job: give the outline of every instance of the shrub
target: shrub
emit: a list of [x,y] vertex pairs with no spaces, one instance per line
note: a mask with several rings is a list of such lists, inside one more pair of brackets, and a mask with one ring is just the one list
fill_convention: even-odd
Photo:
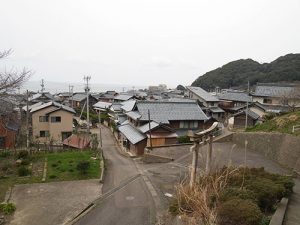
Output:
[[57,176],[53,174],[48,177],[51,179],[53,179],[57,177]]
[[21,161],[21,165],[29,165],[30,164],[30,160],[26,159],[24,159]]
[[18,152],[17,155],[17,159],[23,159],[27,158],[29,154],[28,151],[24,150],[22,150]]
[[13,213],[16,209],[16,206],[12,203],[1,203],[0,206],[0,211],[1,211],[5,214],[9,215]]
[[81,174],[86,174],[88,170],[90,167],[90,162],[88,161],[82,161],[78,163],[76,168],[78,169]]
[[256,194],[253,191],[245,189],[233,188],[227,188],[221,193],[219,198],[221,202],[224,202],[232,199],[237,198],[245,200],[250,200],[254,202],[254,203],[258,203],[257,202]]
[[2,164],[1,170],[4,172],[8,171],[10,167],[10,165],[7,161],[6,164],[5,162],[3,166]]
[[191,143],[190,138],[187,136],[180,136],[182,137],[178,137],[178,143]]
[[74,170],[72,169],[67,170],[70,172],[74,172]]
[[6,150],[2,151],[0,153],[0,158],[6,158],[10,156],[11,154],[11,152]]
[[18,168],[18,175],[21,176],[26,176],[30,174],[31,172],[29,169],[23,166],[22,166]]
[[218,215],[219,225],[257,225],[261,223],[263,215],[262,214],[259,208],[256,204],[249,200],[245,200],[236,198],[225,202],[218,208]]
[[52,167],[56,167],[59,166],[55,163],[51,164]]
[[285,190],[283,186],[278,184],[277,184],[271,180],[266,178],[259,178],[259,177],[254,180],[253,179],[247,187],[248,189],[254,191],[256,195],[258,200],[258,204],[262,210],[269,211],[267,210],[272,210],[274,204],[284,196]]

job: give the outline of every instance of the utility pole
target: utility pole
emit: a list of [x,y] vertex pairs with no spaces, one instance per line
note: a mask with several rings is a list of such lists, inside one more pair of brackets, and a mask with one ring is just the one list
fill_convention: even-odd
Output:
[[45,89],[44,86],[45,86],[44,83],[44,79],[42,79],[41,82],[41,93],[43,93]]
[[152,140],[151,127],[150,112],[149,108],[148,110],[148,118],[149,128],[150,142],[150,147],[151,151],[153,147],[152,144]]
[[[74,86],[73,85],[69,85],[69,103],[73,109],[73,88]],[[71,100],[71,105],[70,102],[70,98]]]
[[244,115],[246,115],[245,124],[245,129],[247,129],[248,123],[248,108],[249,102],[248,104],[249,90],[249,81],[248,81],[247,96],[246,110],[246,114]]
[[28,152],[29,149],[29,107],[28,102],[29,96],[29,92],[27,89],[26,94],[26,148]]
[[102,139],[101,124],[101,112],[99,108],[98,118],[99,122],[99,131],[100,145],[102,149]]
[[89,92],[90,90],[89,85],[89,81],[91,78],[91,76],[84,76],[84,80],[86,81],[86,85],[85,89],[87,96],[87,102],[86,100],[87,106],[87,132],[90,133],[90,129],[89,125],[90,127],[89,112]]

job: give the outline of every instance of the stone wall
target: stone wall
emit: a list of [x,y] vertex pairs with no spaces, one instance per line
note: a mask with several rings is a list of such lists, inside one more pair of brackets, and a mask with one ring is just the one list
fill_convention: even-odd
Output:
[[245,141],[248,140],[248,149],[262,154],[268,158],[275,161],[284,166],[293,169],[298,172],[300,172],[300,137],[295,136],[286,134],[276,133],[254,132],[256,133],[245,132],[247,133],[234,133],[232,139],[233,142],[240,146],[245,146]]

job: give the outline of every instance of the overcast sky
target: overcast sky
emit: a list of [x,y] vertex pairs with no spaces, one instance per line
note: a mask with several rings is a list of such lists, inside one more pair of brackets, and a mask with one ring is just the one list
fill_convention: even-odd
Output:
[[35,72],[31,80],[39,80],[43,78],[50,81],[83,82],[83,75],[93,76],[91,82],[110,84],[151,85],[164,83],[171,87],[181,84],[188,85],[199,76],[228,62],[242,58],[251,58],[259,62],[270,62],[282,55],[300,52],[300,0],[180,0],[65,0],[1,0],[0,19],[0,50],[13,49],[13,54],[4,61],[0,62],[0,68],[15,66],[17,68],[27,67]]

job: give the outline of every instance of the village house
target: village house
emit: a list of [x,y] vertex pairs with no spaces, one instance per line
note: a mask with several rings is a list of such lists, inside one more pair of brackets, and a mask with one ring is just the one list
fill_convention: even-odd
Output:
[[292,108],[290,106],[286,105],[276,105],[264,104],[257,102],[255,102],[249,106],[249,109],[254,112],[260,116],[260,118],[264,119],[264,116],[271,114],[277,114],[285,113],[291,111]]
[[97,99],[100,101],[105,102],[113,102],[114,99],[117,94],[118,96],[118,93],[114,91],[106,91],[105,93],[101,93],[98,97]]
[[28,100],[30,104],[34,104],[40,102],[45,102],[43,103],[50,101],[60,101],[60,99],[59,98],[55,98],[53,95],[48,92],[40,92],[42,93],[37,93],[31,96]]
[[122,93],[120,94],[115,96],[114,98],[114,102],[122,102],[127,101],[135,98],[133,97],[135,96],[128,94]]
[[279,105],[288,105],[292,107],[300,107],[300,84],[286,83],[257,83],[255,90],[255,92],[251,94],[253,97],[253,102],[258,102],[262,104]]
[[225,90],[220,93],[217,94],[218,97],[220,101],[219,105],[225,112],[225,114],[227,118],[234,114],[235,114],[245,109],[248,103],[249,106],[252,102],[252,97],[247,93],[242,91],[232,90]]
[[[87,94],[85,93],[76,93],[70,98],[69,99],[69,104],[72,105],[74,109],[83,109],[85,107],[86,109]],[[92,108],[94,104],[95,104],[99,101],[91,94],[89,94],[89,107]]]
[[73,115],[76,113],[73,109],[67,106],[51,101],[52,102],[45,103],[39,106],[31,108],[30,112],[31,116],[31,120],[32,134],[33,140],[38,141],[41,143],[48,143],[51,141],[56,144],[62,144],[63,140],[67,138],[72,134],[73,128]]
[[224,119],[225,111],[219,107],[219,104],[220,100],[215,96],[207,92],[203,89],[199,87],[188,86],[187,88],[186,86],[186,93],[188,97],[188,98],[197,100],[199,103],[202,109],[206,114],[207,116],[217,120],[219,121],[223,121]]
[[1,98],[0,96],[0,106],[1,104],[0,111],[0,149],[10,149],[15,147],[16,143],[17,135],[19,131],[20,126],[20,122],[18,119],[18,115],[17,115],[15,102],[10,100],[9,98]]
[[247,127],[251,127],[255,125],[256,123],[260,122],[260,116],[254,112],[248,109],[249,110],[244,110],[233,115],[233,128],[245,128],[246,124],[246,116],[247,118]]
[[[144,152],[145,147],[156,146],[168,145],[177,143],[177,138],[180,136],[185,136],[190,129],[195,131],[205,129],[207,125],[205,122],[208,121],[208,117],[205,115],[196,101],[192,101],[186,102],[182,101],[178,102],[164,101],[136,101],[135,104],[127,105],[128,112],[126,114],[127,118],[118,128],[118,132],[117,136],[119,139],[122,146],[133,154],[142,155]],[[127,106],[122,106],[125,111]],[[151,142],[150,139],[150,132],[151,134]]]

